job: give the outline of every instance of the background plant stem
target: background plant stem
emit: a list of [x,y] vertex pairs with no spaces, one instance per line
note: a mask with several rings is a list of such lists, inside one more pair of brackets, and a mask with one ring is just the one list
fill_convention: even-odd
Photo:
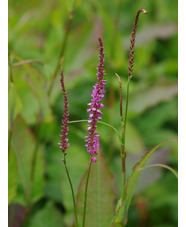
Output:
[[52,77],[48,92],[49,97],[50,96],[54,83],[55,79],[57,75],[58,70],[61,66],[63,61],[63,58],[66,46],[67,40],[68,38],[71,25],[74,15],[75,11],[75,7],[76,1],[75,1],[72,11],[70,13],[68,21],[66,26],[65,31],[64,39],[63,39],[60,53],[58,61],[53,74]]
[[72,194],[74,208],[75,220],[75,226],[78,227],[78,223],[77,212],[76,208],[75,197],[72,183],[69,173],[66,163],[66,160],[64,160],[64,164],[67,175],[71,190]]
[[82,227],[85,227],[85,221],[86,213],[86,209],[87,195],[88,186],[90,173],[92,161],[90,160],[88,171],[87,179],[85,189],[85,193],[84,204],[83,219],[83,223]]

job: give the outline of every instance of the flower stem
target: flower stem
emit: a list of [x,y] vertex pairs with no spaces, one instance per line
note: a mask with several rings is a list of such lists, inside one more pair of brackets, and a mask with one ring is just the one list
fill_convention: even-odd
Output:
[[84,205],[83,218],[83,222],[82,227],[85,227],[85,223],[86,211],[87,195],[88,186],[90,173],[92,161],[90,160],[88,171],[87,179],[85,189]]
[[129,90],[130,77],[128,77],[127,85],[126,100],[125,110],[124,119],[122,123],[122,134],[121,138],[122,138],[121,150],[122,166],[122,197],[121,195],[122,201],[125,199],[126,191],[126,166],[125,162],[126,158],[126,126],[127,122],[128,106]]
[[149,13],[143,8],[140,8],[137,13],[136,16],[132,31],[131,37],[131,41],[129,57],[128,77],[127,86],[126,97],[126,101],[124,118],[121,124],[122,129],[122,133],[121,140],[122,141],[121,148],[122,169],[122,193],[121,198],[122,202],[124,201],[126,194],[126,154],[126,128],[127,120],[128,108],[129,90],[129,84],[132,77],[132,72],[134,68],[134,52],[135,44],[136,32],[138,21],[139,16],[142,11],[145,14]]
[[75,226],[78,227],[78,223],[77,212],[76,208],[75,197],[72,183],[69,173],[66,163],[66,160],[64,160],[64,164],[67,175],[71,190],[72,194],[74,208],[75,220]]

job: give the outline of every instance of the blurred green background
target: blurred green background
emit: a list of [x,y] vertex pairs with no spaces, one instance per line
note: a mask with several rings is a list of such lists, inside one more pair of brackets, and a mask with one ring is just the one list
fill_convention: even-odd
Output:
[[[9,226],[44,227],[72,226],[72,220],[73,208],[71,194],[64,169],[61,162],[62,154],[58,146],[61,122],[63,111],[63,98],[60,85],[60,67],[55,71],[62,50],[62,64],[64,69],[65,81],[69,104],[70,120],[80,120],[87,119],[88,115],[86,111],[87,105],[91,99],[90,94],[93,86],[96,82],[96,69],[98,62],[98,35],[103,39],[105,56],[105,68],[107,75],[106,94],[104,100],[103,120],[119,129],[120,125],[119,104],[119,87],[116,72],[122,78],[124,99],[126,92],[127,73],[130,36],[136,13],[141,6],[150,12],[146,15],[140,15],[137,33],[135,53],[134,74],[130,84],[130,90],[127,132],[127,172],[129,176],[132,167],[148,149],[167,139],[177,138],[177,126],[178,110],[177,103],[178,42],[177,30],[178,2],[174,0],[158,0],[154,1],[144,0],[119,0],[113,1],[99,0],[77,0],[75,9],[74,18],[70,17],[74,4],[74,0],[26,0],[9,0],[9,147]],[[176,227],[178,219],[177,208],[177,180],[171,172],[157,167],[144,170],[138,182],[129,212],[127,227]],[[68,150],[68,164],[75,190],[77,194],[79,182],[88,165],[89,156],[84,145],[84,138],[87,134],[87,123],[70,124],[69,140],[71,145]],[[118,199],[121,191],[121,178],[120,147],[118,139],[113,130],[104,125],[99,124],[98,130],[100,134],[101,146],[108,165],[113,175],[114,189]],[[170,143],[154,153],[149,163],[166,163],[177,170],[177,143]]]

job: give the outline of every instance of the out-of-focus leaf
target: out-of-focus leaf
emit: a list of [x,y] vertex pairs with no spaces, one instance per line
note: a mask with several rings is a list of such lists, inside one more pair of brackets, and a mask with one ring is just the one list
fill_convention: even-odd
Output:
[[122,42],[121,35],[117,32],[116,31],[113,38],[113,42],[112,45],[111,45],[113,49],[112,49],[113,51],[111,52],[113,61],[113,66],[114,68],[118,68],[122,67],[124,63],[126,63],[125,59],[124,58],[125,54],[124,56],[124,51],[122,46]]
[[[93,35],[93,29],[95,28],[92,23],[88,21],[89,22],[84,23],[79,26],[76,27],[70,32],[69,37],[69,41],[67,44],[67,50],[65,53],[64,59],[64,63],[70,70],[71,71],[76,70],[82,67],[92,56],[96,51],[95,49],[91,48],[91,45],[96,44],[97,40],[90,40],[90,36]],[[73,42],[74,47],[72,50],[71,46]],[[73,38],[76,37],[75,39]]]
[[130,113],[140,113],[144,111],[146,109],[153,106],[157,105],[158,103],[167,101],[171,99],[176,95],[177,95],[178,90],[178,86],[177,83],[173,82],[175,83],[165,83],[159,84],[141,91],[134,95],[130,97],[130,101],[129,110]]
[[29,227],[55,227],[60,227],[64,226],[63,223],[63,219],[62,215],[57,208],[56,209],[52,202],[48,202],[43,209],[42,209],[35,214],[31,220]]
[[122,40],[121,36],[116,27],[113,20],[106,9],[97,1],[94,1],[95,6],[97,7],[99,11],[102,18],[103,23],[105,31],[103,38],[104,36],[108,37],[104,39],[104,45],[106,53],[106,55],[110,60],[113,68],[117,68],[121,67],[126,63],[127,63],[125,55],[125,50],[122,44]]
[[[113,218],[114,202],[115,197],[113,189],[112,190],[113,179],[112,175],[109,169],[101,152],[100,151],[96,163],[92,163],[89,181],[88,190],[87,200],[86,219],[86,227],[107,227],[111,226],[112,218]],[[86,171],[82,178],[77,196],[78,215],[80,224],[81,225],[83,215],[84,199],[84,194],[86,181],[88,172]]]
[[22,223],[26,217],[26,208],[24,206],[17,204],[11,204],[10,206],[9,204],[8,211],[8,226],[11,227],[20,227]]
[[127,123],[126,132],[126,147],[127,151],[129,151],[131,153],[137,154],[141,153],[145,150],[145,146],[144,141],[142,137],[137,129],[133,124],[128,121]]
[[9,153],[8,164],[8,203],[10,203],[16,195],[17,185],[17,173],[18,175],[16,160],[15,155],[10,149]]
[[[31,65],[29,64],[22,64],[24,65],[18,67],[23,67],[23,71],[27,75],[22,75],[25,84],[23,86],[23,84],[19,82],[19,78],[16,78],[16,84],[21,85],[19,89],[19,93],[21,98],[24,102],[22,115],[23,115],[25,120],[29,123],[34,123],[36,122],[32,122],[37,120],[38,115],[40,115],[42,122],[46,122],[48,123],[52,121],[53,119],[51,109],[49,105],[48,94],[47,95],[48,90],[47,81],[45,77],[36,69]],[[20,56],[14,55],[15,58],[20,61],[25,61]],[[32,99],[32,104],[36,104],[34,106],[30,104]]]
[[9,122],[9,128],[13,127],[12,126],[12,124],[18,114],[21,112],[22,108],[22,103],[20,98],[18,94],[17,93],[16,88],[13,86],[11,86],[9,92],[8,108],[9,112],[8,110],[9,118],[8,116]]
[[140,162],[136,163],[132,170],[132,173],[130,177],[128,178],[127,183],[127,191],[126,196],[124,202],[119,201],[120,204],[119,205],[116,211],[116,215],[114,219],[114,222],[117,223],[126,224],[127,222],[127,215],[130,204],[135,187],[137,182],[140,175],[140,171],[137,171],[137,169],[142,168],[145,164],[152,153],[160,146],[167,142],[172,141],[178,141],[175,139],[171,139],[173,140],[168,140],[163,142],[159,144],[154,147],[143,156]]
[[34,137],[29,129],[23,120],[20,116],[18,116],[15,121],[14,123],[12,135],[11,146],[13,152],[15,153],[18,170],[19,174],[18,179],[18,186],[17,195],[14,201],[18,201],[22,204],[27,204],[27,206],[30,202],[34,202],[36,201],[41,197],[43,193],[44,175],[44,163],[43,158],[40,147],[38,147],[36,160],[35,167],[35,172],[32,185],[30,182],[31,171],[33,163],[33,156],[36,148],[35,145],[36,141]]
[[21,87],[18,92],[20,96],[22,103],[23,108],[22,109],[20,113],[21,115],[27,123],[31,125],[32,124],[36,123],[38,118],[39,112],[39,106],[36,97],[35,97],[27,83],[26,82],[25,86]]

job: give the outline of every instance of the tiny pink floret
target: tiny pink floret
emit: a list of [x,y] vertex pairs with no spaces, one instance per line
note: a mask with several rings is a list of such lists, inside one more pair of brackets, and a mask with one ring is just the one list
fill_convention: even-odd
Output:
[[93,157],[91,158],[92,162],[96,162],[97,160],[97,158],[95,157]]

